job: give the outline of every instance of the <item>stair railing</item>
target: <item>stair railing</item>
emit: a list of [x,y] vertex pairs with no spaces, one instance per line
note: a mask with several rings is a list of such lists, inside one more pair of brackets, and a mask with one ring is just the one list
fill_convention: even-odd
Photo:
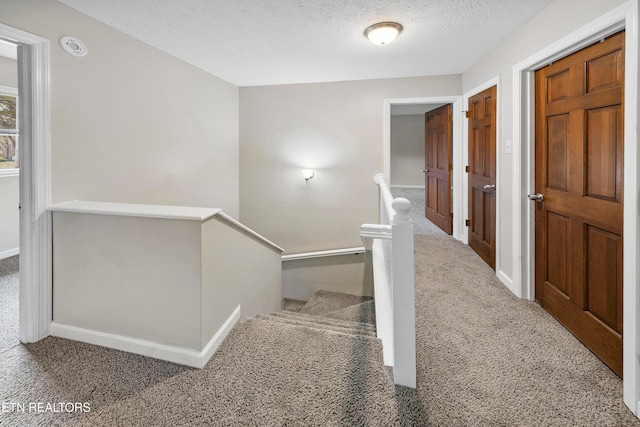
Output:
[[382,174],[378,174],[373,178],[380,190],[380,224],[362,224],[361,229],[361,236],[367,251],[371,251],[373,268],[377,334],[383,343],[383,355],[385,365],[393,367],[394,383],[415,389],[416,385],[415,304],[414,246],[413,223],[409,215],[411,204],[406,198],[393,198]]

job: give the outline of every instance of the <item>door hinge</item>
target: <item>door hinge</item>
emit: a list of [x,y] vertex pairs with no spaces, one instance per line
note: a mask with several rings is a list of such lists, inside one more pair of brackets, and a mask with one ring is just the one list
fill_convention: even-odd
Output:
[[463,111],[465,114],[465,118],[469,118],[469,111],[467,110],[468,111]]
[[450,217],[453,221],[454,215],[453,217],[453,213],[450,213]]
[[468,218],[467,220],[466,218],[465,222],[465,226],[467,226],[468,227],[470,223]]
[[468,173],[470,172],[470,168],[467,164],[467,166],[465,166],[465,172]]

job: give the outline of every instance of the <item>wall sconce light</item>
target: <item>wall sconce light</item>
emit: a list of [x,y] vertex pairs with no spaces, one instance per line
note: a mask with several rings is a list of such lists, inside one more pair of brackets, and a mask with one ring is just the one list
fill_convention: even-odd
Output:
[[394,22],[382,22],[370,26],[365,30],[364,35],[373,43],[379,45],[385,45],[390,43],[402,32],[403,28],[401,24]]
[[307,182],[314,177],[315,173],[311,170],[303,170],[302,173],[305,180]]

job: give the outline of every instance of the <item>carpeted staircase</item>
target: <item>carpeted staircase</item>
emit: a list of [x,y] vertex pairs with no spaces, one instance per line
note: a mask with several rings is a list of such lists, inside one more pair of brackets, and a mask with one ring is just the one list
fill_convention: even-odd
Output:
[[[360,425],[389,426],[398,425],[399,417],[395,397],[395,388],[390,370],[383,365],[382,344],[376,335],[374,302],[372,298],[320,290],[316,292],[308,302],[283,298],[282,311],[253,318],[244,318],[236,325],[213,359],[226,359],[232,355],[243,354],[245,359],[243,377],[252,382],[251,389],[258,391],[262,403],[259,412],[254,405],[239,405],[237,414],[228,414],[234,423],[250,422],[267,425]],[[256,357],[255,362],[246,359]]]
[[375,310],[373,298],[319,290],[312,297],[308,302],[284,298],[282,302],[283,311],[265,315],[258,315],[257,318],[294,325],[347,334],[376,337],[375,318]]
[[[0,384],[0,398],[33,401],[91,401],[91,411],[87,413],[44,414],[12,413],[7,425],[14,426],[59,425],[79,427],[108,426],[264,426],[269,427],[296,426],[402,426],[395,387],[389,371],[383,364],[382,344],[375,335],[373,299],[319,290],[308,302],[284,300],[282,312],[240,319],[206,366],[201,370],[85,344],[50,338],[28,347],[36,361],[27,375],[2,376],[10,380],[4,385]],[[15,355],[8,354],[0,373],[21,371],[12,361]],[[27,351],[18,346],[13,352]],[[40,365],[50,367],[46,373]],[[0,425],[6,425],[0,415]]]

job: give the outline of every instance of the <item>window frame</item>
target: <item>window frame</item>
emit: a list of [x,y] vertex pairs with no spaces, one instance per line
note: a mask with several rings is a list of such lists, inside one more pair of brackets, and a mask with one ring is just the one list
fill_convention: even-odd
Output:
[[[5,86],[0,86],[0,95],[15,96],[16,98],[16,130],[8,130],[4,129],[0,130],[0,133],[6,134],[17,135],[18,137],[18,145],[19,143],[20,130],[19,115],[19,93],[18,88],[9,87]],[[14,168],[0,169],[0,177],[11,176],[18,176],[20,173],[20,167]]]

